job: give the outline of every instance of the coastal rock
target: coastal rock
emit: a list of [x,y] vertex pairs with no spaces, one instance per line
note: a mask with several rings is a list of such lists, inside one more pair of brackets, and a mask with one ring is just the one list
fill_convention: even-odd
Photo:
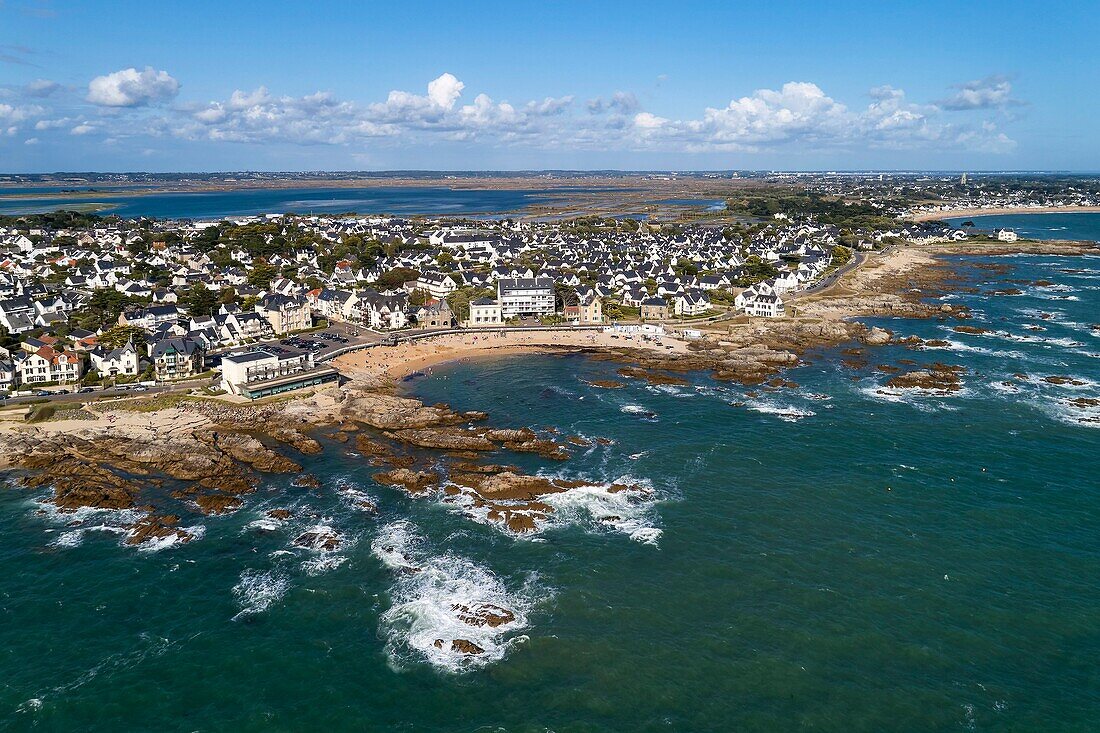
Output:
[[291,511],[287,509],[280,509],[267,510],[266,516],[271,519],[279,521],[287,521],[292,515]]
[[484,653],[484,649],[480,647],[476,644],[468,640],[462,639],[456,639],[452,641],[451,650],[466,655],[478,655]]
[[342,540],[339,534],[327,528],[316,528],[305,532],[296,537],[291,543],[295,546],[307,549],[326,552],[332,552],[338,549],[342,545]]
[[292,485],[300,488],[317,489],[322,486],[322,482],[315,476],[311,474],[301,474],[292,481]]
[[567,450],[553,440],[534,438],[526,441],[505,443],[503,447],[514,452],[533,453],[552,460],[564,461],[571,457]]
[[884,345],[890,342],[893,335],[889,330],[877,327],[872,327],[863,337],[863,342],[869,345]]
[[460,428],[448,427],[435,428],[409,429],[386,432],[385,436],[395,440],[422,448],[445,450],[476,451],[492,451],[497,449],[497,445],[481,434]]
[[61,511],[72,512],[84,507],[97,509],[118,510],[130,509],[136,506],[135,497],[141,487],[123,479],[106,468],[80,461],[71,457],[62,456],[42,456],[25,460],[22,466],[36,471],[21,478],[21,484],[28,487],[52,486],[54,490],[49,501]]
[[475,603],[470,605],[460,604],[453,604],[452,608],[459,620],[471,626],[479,627],[486,626],[494,628],[514,621],[516,617],[514,613],[508,609],[489,603]]
[[1071,377],[1054,375],[1056,376],[1048,376],[1043,378],[1043,381],[1052,384],[1062,386],[1084,386],[1088,384],[1088,382]]
[[960,333],[976,335],[987,334],[988,330],[981,327],[962,325],[952,327],[954,331]]
[[918,389],[942,395],[958,391],[961,387],[960,375],[967,373],[964,367],[937,363],[928,366],[924,369],[899,374],[887,380],[886,385],[890,387],[909,389]]
[[193,499],[203,514],[210,515],[219,515],[229,513],[239,508],[243,505],[243,501],[237,497],[220,494],[210,494],[197,496]]
[[508,471],[513,472],[517,472],[520,470],[514,466],[491,464],[478,464],[468,461],[456,463],[452,466],[453,470],[461,472],[491,474],[500,473]]
[[643,380],[652,385],[685,385],[689,384],[688,380],[680,377],[650,371],[644,368],[634,367],[623,367],[616,372],[621,376]]
[[417,429],[454,425],[484,418],[484,413],[455,413],[448,408],[426,407],[418,400],[369,391],[357,390],[349,394],[342,404],[341,413],[342,418],[357,421],[381,430],[394,430]]
[[262,472],[275,473],[291,473],[301,470],[301,465],[269,448],[256,438],[244,434],[222,430],[210,433],[200,433],[195,436],[200,440],[210,442],[236,460],[245,463]]
[[536,438],[534,431],[528,428],[520,429],[486,429],[480,433],[489,440],[501,442],[523,442],[532,440]]
[[426,493],[431,487],[437,483],[437,479],[435,475],[429,472],[415,471],[403,468],[396,468],[390,471],[375,473],[372,477],[374,481],[380,484],[403,488],[409,493],[414,495]]
[[282,426],[272,426],[265,430],[270,436],[280,442],[288,444],[300,452],[307,455],[315,455],[322,452],[323,448],[318,441],[293,428]]
[[127,545],[140,545],[150,541],[159,540],[171,537],[180,542],[187,542],[194,539],[194,535],[177,527],[180,518],[175,515],[166,515],[160,516],[151,514],[143,518],[134,524],[129,526],[126,541]]

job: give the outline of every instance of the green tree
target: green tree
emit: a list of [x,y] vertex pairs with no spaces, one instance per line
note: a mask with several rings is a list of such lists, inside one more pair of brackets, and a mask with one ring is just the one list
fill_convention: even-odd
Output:
[[248,275],[247,280],[250,285],[265,289],[269,287],[272,279],[277,275],[276,268],[265,261],[261,260],[254,265],[252,270]]
[[211,315],[217,302],[217,295],[201,283],[196,283],[188,292],[182,301],[187,308],[189,313],[194,317]]
[[146,334],[143,328],[135,326],[127,325],[123,326],[119,325],[108,329],[98,336],[97,340],[100,345],[108,349],[120,348],[130,341],[140,350],[146,344]]

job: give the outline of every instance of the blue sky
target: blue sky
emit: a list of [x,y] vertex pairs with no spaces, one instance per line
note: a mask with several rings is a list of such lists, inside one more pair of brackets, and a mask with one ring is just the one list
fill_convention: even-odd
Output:
[[3,172],[176,170],[461,169],[1039,169],[1100,170],[1098,11],[1096,3],[949,2],[889,3],[685,2],[501,2],[307,3],[0,0],[0,168]]

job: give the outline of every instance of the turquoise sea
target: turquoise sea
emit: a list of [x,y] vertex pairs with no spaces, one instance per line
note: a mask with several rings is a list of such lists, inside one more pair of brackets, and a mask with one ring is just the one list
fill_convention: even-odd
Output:
[[1021,237],[1043,240],[1100,240],[1100,212],[1071,212],[1073,213],[1017,214],[993,215],[944,219],[949,223],[960,227],[965,221],[972,221],[978,229],[992,229],[1007,228],[1015,230]]
[[[424,401],[488,411],[497,426],[558,427],[566,434],[611,438],[615,444],[578,450],[568,463],[549,463],[527,454],[501,457],[526,469],[602,482],[629,480],[651,487],[651,499],[636,501],[595,491],[562,496],[554,523],[536,536],[512,537],[446,504],[374,485],[365,462],[334,441],[305,464],[326,483],[315,493],[274,480],[228,518],[184,517],[204,535],[190,544],[140,552],[120,545],[110,514],[73,519],[39,514],[41,493],[0,490],[0,730],[161,731],[1095,731],[1100,722],[1100,408],[1089,403],[1100,391],[1100,258],[1000,257],[1011,272],[986,270],[980,257],[958,260],[962,273],[983,292],[948,296],[947,302],[970,305],[983,335],[954,332],[955,321],[880,321],[899,334],[946,340],[944,347],[916,351],[894,346],[866,350],[867,366],[847,368],[836,350],[817,353],[787,375],[798,388],[754,390],[692,374],[690,386],[594,388],[587,381],[614,377],[616,365],[583,357],[521,356],[446,365],[405,384]],[[478,600],[517,609],[515,624],[462,630],[488,652],[465,667],[430,643],[455,629],[453,606]],[[877,365],[905,360],[965,365],[962,391],[944,398],[888,389]],[[342,532],[346,544],[333,554],[293,548],[289,540],[313,524]],[[263,531],[265,509],[290,506],[296,513],[289,525]],[[363,494],[379,503],[377,518],[353,508]],[[416,574],[394,570],[399,553],[425,570]],[[1013,286],[1019,295],[988,295]]]
[[1,198],[6,193],[27,192],[27,189],[0,189],[0,215],[45,212],[97,203],[107,205],[98,213],[134,217],[205,219],[274,213],[323,214],[351,212],[408,216],[417,214],[461,216],[470,215],[495,215],[521,211],[526,207],[552,201],[557,196],[598,191],[603,189],[569,186],[538,190],[500,189],[456,189],[434,186],[381,186],[377,187],[347,187],[250,188],[207,192],[139,193],[122,189],[77,197],[60,194],[25,198]]

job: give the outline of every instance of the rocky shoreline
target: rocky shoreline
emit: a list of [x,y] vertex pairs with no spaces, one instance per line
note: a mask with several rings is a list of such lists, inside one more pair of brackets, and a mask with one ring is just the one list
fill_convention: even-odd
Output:
[[[238,511],[263,482],[263,475],[293,475],[296,487],[323,492],[321,482],[304,472],[302,460],[325,450],[315,435],[328,437],[375,469],[374,481],[417,497],[434,496],[474,518],[513,533],[536,532],[555,512],[546,497],[579,488],[645,495],[641,486],[602,486],[526,475],[491,459],[502,453],[530,453],[551,461],[567,461],[574,450],[608,442],[558,434],[555,429],[501,429],[490,426],[485,412],[456,412],[444,404],[427,405],[365,379],[325,390],[311,397],[256,406],[236,406],[214,400],[187,400],[174,407],[184,428],[140,435],[90,425],[76,433],[21,429],[0,433],[0,445],[8,465],[20,471],[18,483],[27,488],[51,488],[47,501],[64,514],[81,510],[136,510],[142,517],[125,528],[130,545],[171,538],[186,542],[193,537],[179,526],[182,511],[214,516]],[[575,348],[564,351],[622,363],[617,380],[596,381],[593,386],[615,390],[631,379],[655,385],[682,385],[687,372],[707,372],[715,378],[772,391],[792,384],[780,374],[826,348],[850,347],[844,365],[858,368],[868,364],[862,349],[893,343],[915,349],[941,345],[867,326],[855,319],[868,316],[896,316],[965,322],[970,316],[964,307],[928,303],[929,298],[962,287],[951,265],[921,250],[909,267],[891,267],[889,260],[864,272],[853,271],[828,293],[795,300],[793,317],[713,325],[684,352],[669,354],[651,349],[625,347]],[[937,362],[918,367],[907,369],[883,364],[878,370],[891,374],[885,386],[946,394],[959,389],[962,368]],[[981,254],[1028,252],[1075,254],[1096,249],[1051,242],[1040,246],[982,248]],[[91,415],[113,407],[100,402],[87,408]],[[339,538],[320,538],[323,550],[339,543]],[[961,323],[953,329],[967,334],[981,331]],[[965,247],[953,247],[947,252],[969,254]]]

